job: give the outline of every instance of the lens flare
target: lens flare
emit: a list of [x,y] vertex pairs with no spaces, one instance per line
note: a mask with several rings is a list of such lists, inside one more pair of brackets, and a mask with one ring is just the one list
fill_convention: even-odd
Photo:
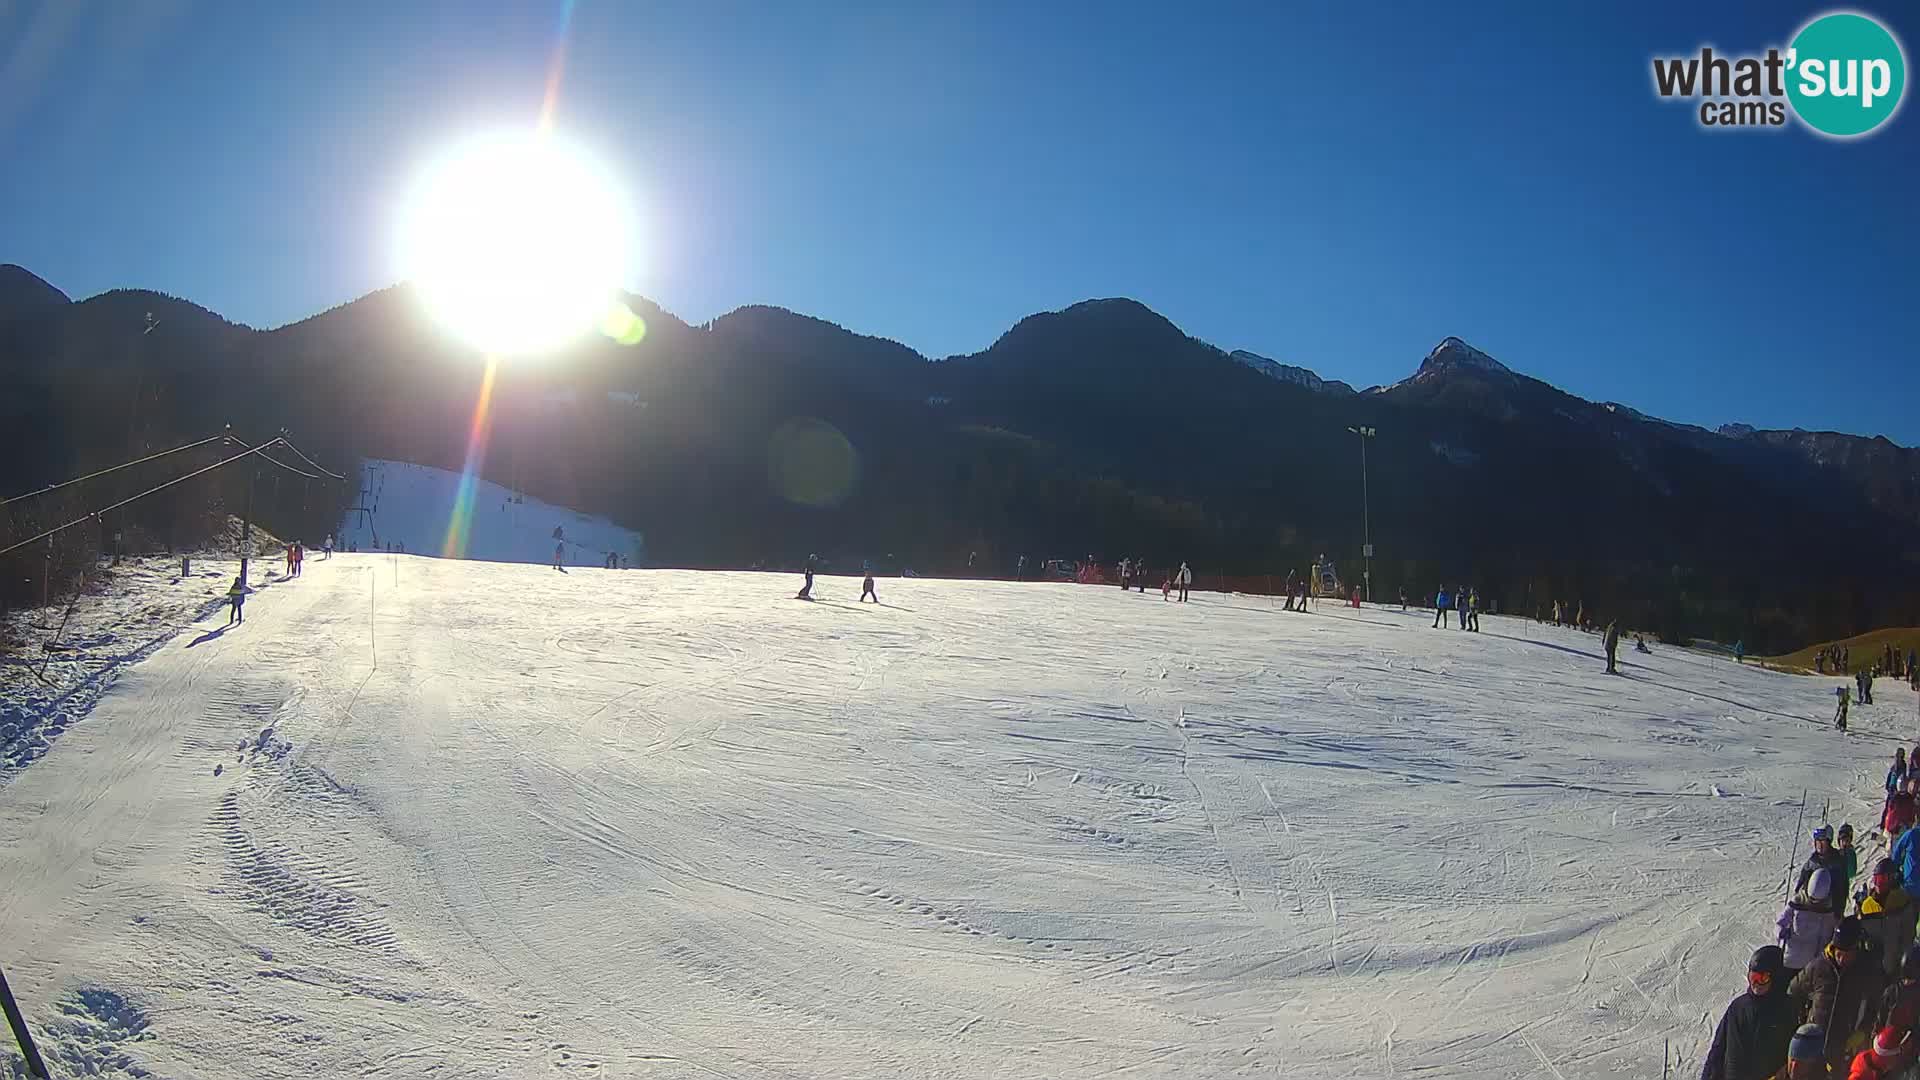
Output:
[[468,548],[476,488],[490,437],[491,421],[491,399],[498,366],[497,358],[489,357],[486,363],[471,425],[466,455],[443,547],[443,556],[449,558],[463,558]]
[[769,484],[779,496],[800,505],[823,508],[838,505],[851,495],[857,485],[859,456],[847,438],[829,422],[815,418],[788,420],[774,432],[769,443]]

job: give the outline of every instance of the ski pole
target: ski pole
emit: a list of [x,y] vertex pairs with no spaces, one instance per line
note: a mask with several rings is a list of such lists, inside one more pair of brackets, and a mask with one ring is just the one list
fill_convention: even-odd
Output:
[[1786,880],[1783,884],[1790,883],[1793,869],[1794,862],[1797,858],[1798,837],[1802,828],[1807,794],[1807,790],[1803,788],[1803,792],[1799,814],[1796,820],[1793,843],[1786,869]]
[[0,973],[0,1002],[26,1063],[29,1075],[40,1080],[47,1080],[49,1074],[32,1039],[26,1023],[5,980],[4,973]]

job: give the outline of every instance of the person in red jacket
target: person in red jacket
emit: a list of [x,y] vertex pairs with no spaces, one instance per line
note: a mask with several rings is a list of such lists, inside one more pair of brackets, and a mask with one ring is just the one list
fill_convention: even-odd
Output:
[[1901,832],[1913,827],[1920,818],[1920,798],[1916,798],[1915,789],[1920,783],[1920,777],[1907,777],[1902,779],[1898,789],[1888,796],[1882,822],[1882,830],[1890,840],[1897,837]]
[[1870,1048],[1861,1051],[1854,1059],[1847,1080],[1889,1080],[1904,1071],[1913,1060],[1913,1040],[1909,1030],[1888,1026],[1880,1030]]

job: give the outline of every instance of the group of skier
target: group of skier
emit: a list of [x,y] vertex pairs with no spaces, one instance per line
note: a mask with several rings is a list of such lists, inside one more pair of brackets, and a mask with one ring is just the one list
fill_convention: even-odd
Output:
[[1890,846],[1888,856],[1875,860],[1865,881],[1858,883],[1861,855],[1851,825],[1818,825],[1812,832],[1812,851],[1791,882],[1790,896],[1774,924],[1775,942],[1755,950],[1748,965],[1746,992],[1735,998],[1721,1018],[1702,1068],[1702,1080],[1872,1080],[1913,1077],[1920,1057],[1920,949],[1915,942],[1920,913],[1920,827],[1920,745],[1910,755],[1898,748],[1886,776],[1880,827]]
[[[1446,628],[1449,624],[1449,615],[1457,611],[1458,629],[1479,632],[1480,595],[1475,587],[1463,585],[1451,593],[1446,585],[1442,584],[1436,592],[1433,602],[1435,613],[1433,628]],[[1401,601],[1404,609],[1404,593]]]

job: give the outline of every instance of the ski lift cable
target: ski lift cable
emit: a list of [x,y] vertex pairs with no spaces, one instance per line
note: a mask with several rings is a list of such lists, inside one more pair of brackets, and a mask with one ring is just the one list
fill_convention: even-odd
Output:
[[283,435],[278,441],[294,454],[318,472],[333,479],[343,481],[347,479],[345,476],[331,472],[320,465],[301,451]]
[[223,467],[241,459],[258,454],[264,458],[263,451],[285,441],[284,439],[275,439],[222,460],[216,463],[161,484],[123,500],[90,512],[79,518],[29,538],[0,549],[0,557],[50,537],[67,529],[99,520],[101,516],[165,489]]
[[223,430],[221,433],[187,444],[93,472],[67,481],[5,499],[0,499],[0,506],[10,505],[20,501],[38,496],[127,468],[218,441],[232,439],[231,432]]

